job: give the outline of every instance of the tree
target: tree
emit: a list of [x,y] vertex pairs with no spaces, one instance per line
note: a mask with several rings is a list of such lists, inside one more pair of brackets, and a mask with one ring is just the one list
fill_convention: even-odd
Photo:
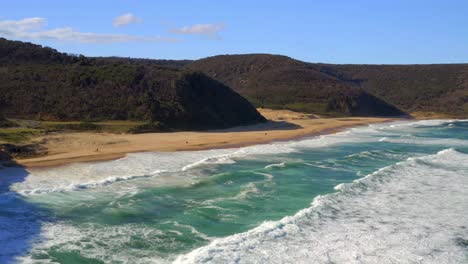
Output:
[[4,120],[3,112],[6,107],[6,103],[5,101],[0,99],[0,121]]
[[6,102],[2,100],[0,100],[0,127],[11,127],[16,126],[16,124],[8,120],[3,116],[3,112],[6,107]]

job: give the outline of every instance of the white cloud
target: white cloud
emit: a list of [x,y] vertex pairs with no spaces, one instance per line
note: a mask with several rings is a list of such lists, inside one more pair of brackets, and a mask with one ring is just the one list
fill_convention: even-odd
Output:
[[19,21],[11,20],[0,21],[0,32],[7,31],[23,31],[36,30],[42,28],[46,25],[46,20],[43,18],[38,17],[35,17],[31,18],[27,18]]
[[219,37],[218,33],[224,29],[224,25],[222,24],[196,24],[191,26],[187,26],[180,28],[172,29],[171,31],[175,33],[181,34],[185,34],[204,35],[210,37]]
[[123,34],[106,34],[77,31],[69,27],[58,28],[45,30],[47,23],[46,19],[38,17],[28,18],[20,20],[10,20],[0,21],[0,36],[9,38],[24,39],[46,39],[64,41],[68,41],[84,43],[104,43],[127,42],[133,42],[137,41],[144,42],[176,42],[176,39],[151,36],[143,36]]
[[126,26],[130,24],[142,23],[142,19],[138,17],[131,13],[127,13],[127,14],[122,15],[115,18],[112,23],[114,27],[119,27]]

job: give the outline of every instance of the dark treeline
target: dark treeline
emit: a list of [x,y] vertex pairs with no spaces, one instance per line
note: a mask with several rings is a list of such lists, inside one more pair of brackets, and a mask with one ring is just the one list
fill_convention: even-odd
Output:
[[47,47],[42,47],[42,46],[30,43],[17,41],[11,41],[0,37],[0,64],[5,65],[28,63],[32,62],[39,63],[73,63],[79,61],[79,56],[73,56],[58,52],[57,50]]
[[[0,98],[5,104],[4,116],[48,120],[91,120],[119,119],[143,120],[159,123],[168,128],[189,129],[222,128],[265,121],[252,105],[246,100],[226,86],[198,72],[176,69],[180,66],[164,67],[150,61],[140,60],[125,62],[129,59],[115,58],[89,58],[82,56],[70,56],[51,49],[28,43],[0,39]],[[169,61],[160,61],[161,64],[173,64]]]
[[160,66],[178,69],[180,69],[194,61],[188,60],[161,60],[151,59],[135,58],[113,57],[92,57],[96,65],[115,64],[125,64],[145,66]]

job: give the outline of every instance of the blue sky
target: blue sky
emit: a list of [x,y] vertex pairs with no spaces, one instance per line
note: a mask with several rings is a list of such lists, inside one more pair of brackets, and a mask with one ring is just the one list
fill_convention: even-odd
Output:
[[389,64],[436,63],[468,63],[468,0],[331,0],[245,1],[201,0],[197,1],[103,0],[64,1],[60,0],[17,0],[3,2],[0,12],[0,35],[9,39],[24,40],[49,46],[64,52],[84,54],[90,56],[115,56],[168,59],[194,59],[221,54],[266,53],[281,54],[311,62]]

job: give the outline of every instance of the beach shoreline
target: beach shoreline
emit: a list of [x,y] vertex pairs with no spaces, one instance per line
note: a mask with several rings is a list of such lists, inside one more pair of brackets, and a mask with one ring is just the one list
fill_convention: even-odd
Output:
[[375,123],[389,122],[403,119],[398,118],[349,117],[345,118],[322,118],[307,114],[283,110],[258,109],[269,121],[266,123],[249,126],[218,130],[195,132],[179,132],[136,134],[83,133],[66,133],[42,136],[35,139],[37,141],[42,141],[49,152],[46,156],[18,159],[14,160],[18,165],[33,169],[47,168],[68,165],[74,163],[111,161],[122,158],[131,153],[154,152],[191,151],[214,149],[236,148],[254,145],[267,144],[272,142],[296,140],[317,136],[336,133],[352,127],[367,125]]

